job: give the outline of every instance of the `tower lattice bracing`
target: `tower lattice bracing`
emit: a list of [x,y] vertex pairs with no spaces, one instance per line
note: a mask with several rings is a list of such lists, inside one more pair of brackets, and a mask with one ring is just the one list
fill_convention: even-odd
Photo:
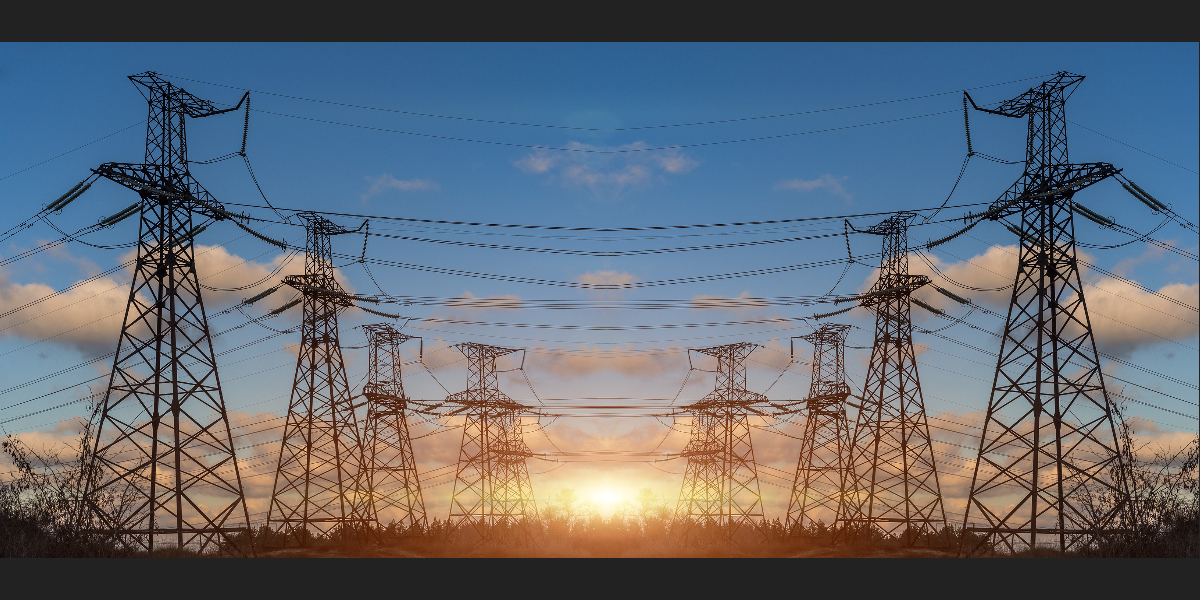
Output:
[[307,243],[304,275],[290,275],[283,278],[285,283],[301,292],[303,299],[302,335],[292,392],[268,516],[268,528],[289,534],[298,544],[305,545],[312,535],[346,534],[372,524],[363,476],[365,472],[361,440],[341,352],[337,315],[341,310],[354,304],[335,279],[330,236],[349,232],[314,213],[299,213],[306,226]]
[[129,548],[153,552],[168,547],[247,554],[253,549],[236,545],[230,535],[249,530],[249,520],[196,267],[193,239],[206,225],[193,222],[194,213],[210,222],[232,216],[189,174],[184,120],[226,112],[149,72],[130,77],[148,99],[149,111],[144,164],[106,163],[92,172],[140,193],[140,232],[131,288],[110,380],[98,414],[97,433],[82,510],[89,528],[110,535]]
[[845,472],[849,461],[850,432],[846,412],[846,401],[851,392],[845,380],[844,349],[849,325],[824,324],[819,330],[802,337],[814,345],[812,379],[809,396],[803,403],[805,418],[800,452],[788,510],[786,526],[789,535],[805,535],[819,523],[835,524],[846,492]]
[[760,408],[767,404],[765,396],[748,391],[745,360],[758,346],[747,342],[695,350],[717,358],[716,387],[699,402],[681,408],[692,415],[692,426],[690,439],[682,454],[688,460],[675,516],[673,537],[679,542],[732,540],[747,530],[760,531],[764,514],[750,431],[750,414],[764,415]]
[[[1020,249],[1014,283],[965,518],[965,530],[975,533],[977,542],[964,541],[962,551],[968,554],[998,550],[1014,552],[1042,546],[1063,551],[1080,548],[1120,516],[1127,493],[1122,479],[1111,476],[1120,466],[1117,432],[1098,357],[1076,259],[1072,196],[1077,191],[1119,172],[1107,163],[1069,164],[1064,103],[1084,77],[1064,72],[987,113],[1028,120],[1026,169],[1017,182],[980,217],[996,219],[1020,215]],[[1086,496],[1117,498],[1107,511],[1095,513],[1082,504]]]
[[499,390],[496,363],[498,358],[519,350],[472,343],[464,343],[456,346],[468,359],[468,389],[448,396],[446,404],[457,406],[444,414],[464,417],[463,433],[449,516],[450,525],[455,534],[468,536],[485,543],[526,543],[539,531],[539,520],[526,460],[532,454],[523,439],[522,416],[526,409]]
[[404,532],[423,533],[428,524],[408,424],[408,400],[402,384],[400,345],[413,337],[401,333],[388,323],[362,326],[367,334],[369,349],[368,378],[362,393],[368,399],[365,441],[366,481],[370,503],[370,516],[381,525],[393,523]]
[[912,341],[911,293],[931,281],[927,277],[908,273],[907,227],[915,214],[900,212],[863,232],[883,237],[882,261],[877,280],[870,290],[859,297],[860,305],[871,308],[877,313],[871,359],[851,444],[851,459],[847,475],[853,480],[852,492],[847,494],[839,524],[852,531],[894,537],[909,545],[919,544],[942,545],[936,538],[945,528],[946,520]]

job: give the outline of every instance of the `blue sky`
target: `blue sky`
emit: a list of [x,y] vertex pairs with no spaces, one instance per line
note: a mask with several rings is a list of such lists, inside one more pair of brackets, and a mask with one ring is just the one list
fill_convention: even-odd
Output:
[[[1197,44],[1129,45],[80,45],[0,45],[0,137],[0,220],[8,227],[26,218],[106,161],[141,162],[145,130],[139,125],[28,170],[34,165],[144,120],[146,105],[126,76],[153,69],[202,97],[229,104],[253,89],[247,152],[267,198],[278,206],[378,216],[515,224],[608,227],[717,223],[865,214],[939,206],[947,197],[965,155],[960,91],[968,88],[979,103],[1007,100],[1060,69],[1088,76],[1067,104],[1072,161],[1111,163],[1178,212],[1195,220],[1199,195]],[[738,341],[764,343],[752,367],[750,388],[761,391],[780,375],[790,337],[811,331],[806,324],[603,332],[414,323],[406,328],[424,336],[431,366],[451,392],[464,385],[463,370],[446,344],[471,340],[532,349],[526,371],[542,398],[597,396],[671,398],[688,372],[681,349]],[[844,258],[843,237],[749,247],[611,258],[472,248],[372,238],[367,255],[409,264],[559,281],[650,281],[736,272]],[[1090,305],[1130,327],[1097,326],[1101,349],[1190,383],[1179,385],[1128,367],[1109,365],[1115,375],[1185,400],[1143,390],[1126,393],[1190,416],[1134,406],[1132,410],[1170,436],[1176,425],[1195,431],[1197,316],[1134,289]],[[830,290],[843,271],[839,265],[759,276],[649,288],[601,297],[583,290],[443,275],[379,266],[372,269],[384,291],[395,295],[637,300],[820,295]],[[371,232],[477,243],[572,250],[671,248],[840,233],[838,219],[770,229],[683,230],[647,240],[644,233],[565,236],[461,226],[432,229],[375,219]],[[70,321],[22,312],[0,320],[1,379],[14,385],[112,350],[120,317],[62,333]],[[749,310],[459,310],[414,306],[407,316],[550,325],[660,325],[810,316],[813,308],[783,307]],[[930,349],[920,357],[929,413],[970,413],[986,406],[991,357],[965,356],[935,338],[917,336]],[[57,290],[116,265],[123,252],[71,244],[0,267],[6,299],[35,297],[38,284]],[[221,368],[231,410],[282,412],[294,359],[279,338]],[[1139,242],[1115,250],[1087,250],[1095,265],[1195,306],[1196,261]],[[1010,279],[962,262],[1006,264],[999,248],[1015,242],[1001,226],[991,223],[930,254],[983,288]],[[557,445],[653,445],[669,431],[654,420],[572,420],[549,427]],[[537,484],[550,490],[591,477],[609,478],[621,489],[650,486],[674,494],[679,478],[634,465],[617,471],[572,464]],[[1022,168],[974,158],[949,204],[987,203],[1009,187]],[[189,157],[199,161],[238,150],[243,118],[228,115],[188,122]],[[229,225],[216,225],[197,241],[232,256],[230,278],[271,262],[278,253]],[[974,149],[1009,161],[1023,158],[1025,128],[1020,121],[972,113]],[[1077,196],[1078,201],[1139,231],[1151,231],[1160,221],[1110,180]],[[194,166],[193,174],[228,204],[263,204],[242,162]],[[65,230],[93,223],[135,201],[127,190],[101,182],[54,221]],[[5,407],[106,371],[100,364],[3,395]],[[0,257],[10,257],[59,236],[42,223],[0,245]],[[51,430],[78,405],[4,424],[8,431]],[[798,398],[808,387],[806,369],[793,367],[769,395]],[[1078,240],[1105,246],[1129,239],[1079,219]],[[136,229],[132,219],[88,238],[98,245],[133,241]],[[1195,254],[1196,236],[1170,223],[1154,236]],[[790,441],[763,434],[762,451],[786,470]],[[432,378],[417,372],[406,380],[414,397],[446,395]],[[346,345],[362,345],[356,326],[376,319],[353,310],[341,322]],[[850,345],[870,346],[870,316],[856,310],[843,321],[858,325]],[[870,267],[852,266],[836,290],[849,293],[869,284]],[[360,266],[342,269],[348,285],[365,294],[377,291]],[[913,245],[952,232],[953,223],[913,228]],[[711,375],[696,372],[680,398],[698,398],[712,386]],[[218,351],[262,336],[250,326],[217,342]],[[851,378],[861,385],[868,350],[850,351]],[[513,397],[534,401],[523,380],[511,375],[502,385]],[[879,252],[876,237],[850,236],[855,254]],[[334,251],[358,255],[362,236],[337,237]],[[347,350],[352,382],[364,373],[364,352]],[[303,232],[275,224],[263,231],[301,244]],[[210,314],[242,297],[228,293],[210,300]],[[960,339],[995,345],[984,333],[953,330]],[[429,450],[430,457],[450,456],[457,439]],[[213,319],[217,330],[238,324],[237,313]],[[611,150],[667,149],[609,154],[556,149]],[[95,298],[55,314],[99,307]],[[971,322],[992,330],[1000,324],[976,315]],[[945,324],[923,314],[919,327]],[[29,405],[0,412],[7,420]],[[860,228],[880,218],[854,219]],[[1099,287],[1115,283],[1092,274]],[[338,221],[355,228],[362,218]]]

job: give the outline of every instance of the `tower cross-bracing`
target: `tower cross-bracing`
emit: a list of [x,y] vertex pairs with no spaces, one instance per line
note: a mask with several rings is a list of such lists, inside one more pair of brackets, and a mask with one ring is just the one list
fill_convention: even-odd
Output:
[[698,402],[680,408],[693,417],[690,439],[682,454],[688,460],[675,516],[673,537],[682,544],[705,539],[731,541],[747,530],[760,531],[764,514],[751,437],[751,415],[765,416],[763,409],[767,403],[765,396],[747,390],[746,358],[759,346],[751,343],[738,343],[695,350],[717,359],[716,382],[715,389]]
[[[1128,494],[1125,482],[1111,474],[1121,472],[1121,456],[1112,403],[1106,390],[1076,258],[1073,217],[1075,192],[1120,172],[1108,163],[1071,164],[1068,159],[1065,102],[1084,77],[1064,72],[987,112],[1028,121],[1025,173],[980,218],[1001,219],[1019,215],[1019,257],[995,375],[971,485],[964,530],[976,535],[976,543],[965,542],[961,551],[968,554],[1000,550],[1011,553],[1041,547],[1065,551],[1084,547],[1119,518]],[[1108,509],[1097,514],[1083,504],[1086,496],[1116,498]]]
[[362,393],[368,400],[365,434],[365,462],[367,470],[364,480],[368,488],[371,517],[380,525],[394,525],[404,533],[422,534],[428,523],[408,424],[409,408],[402,381],[400,345],[414,337],[399,332],[391,325],[383,323],[362,326],[367,335],[369,351],[368,378]]
[[874,309],[876,320],[871,358],[853,436],[848,474],[853,482],[839,521],[842,530],[865,535],[881,535],[896,538],[906,545],[924,544],[941,546],[947,542],[937,537],[945,530],[946,520],[912,341],[911,293],[930,282],[927,276],[908,274],[907,227],[916,214],[901,212],[864,231],[883,237],[882,261],[877,280],[869,291],[859,296],[859,304]]
[[233,217],[189,173],[185,120],[230,112],[193,95],[150,71],[130,77],[149,103],[144,164],[106,163],[92,171],[139,193],[140,231],[130,292],[111,375],[98,416],[96,440],[89,466],[82,510],[87,528],[105,534],[127,548],[150,551],[173,547],[244,554],[252,552],[250,546],[239,547],[230,534],[249,531],[249,518],[196,267],[193,239],[208,225],[193,223],[196,213],[210,221]]
[[337,316],[338,312],[355,304],[335,278],[330,237],[349,231],[314,213],[300,213],[299,217],[305,222],[307,237],[304,275],[287,275],[283,281],[303,295],[302,334],[292,392],[268,515],[268,527],[287,534],[298,544],[306,545],[314,535],[357,535],[372,523],[364,477],[363,447],[341,351]]
[[454,407],[443,414],[463,417],[463,432],[449,516],[450,526],[456,535],[465,535],[483,543],[528,543],[541,529],[526,460],[532,455],[523,438],[522,415],[528,410],[499,390],[496,361],[500,357],[519,350],[473,343],[463,343],[456,346],[468,359],[468,389],[447,397],[446,404]]
[[846,470],[849,458],[850,434],[846,411],[846,401],[851,392],[846,382],[844,355],[846,336],[851,326],[826,323],[814,332],[802,337],[813,344],[812,377],[808,398],[803,401],[802,413],[805,417],[800,451],[785,526],[790,536],[801,536],[811,532],[819,524],[833,525],[837,520],[846,497]]

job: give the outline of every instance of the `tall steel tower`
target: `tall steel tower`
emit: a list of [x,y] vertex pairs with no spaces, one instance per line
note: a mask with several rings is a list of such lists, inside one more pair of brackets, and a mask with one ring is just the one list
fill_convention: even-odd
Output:
[[467,357],[469,366],[468,389],[448,396],[446,403],[458,406],[446,412],[446,416],[462,415],[465,420],[449,519],[452,531],[469,533],[482,543],[525,543],[539,533],[539,519],[526,461],[532,455],[523,438],[522,417],[526,407],[514,401],[498,389],[496,359],[519,350],[464,342],[455,346]]
[[907,228],[915,213],[900,212],[863,232],[883,236],[883,257],[878,279],[869,291],[859,297],[859,305],[875,309],[876,314],[875,337],[860,409],[854,431],[849,471],[854,483],[839,523],[853,531],[872,528],[885,535],[898,538],[907,545],[922,543],[943,545],[934,541],[946,525],[945,515],[912,342],[910,294],[931,281],[925,276],[908,274]]
[[688,459],[671,537],[685,544],[705,537],[731,541],[747,527],[759,532],[764,515],[750,432],[749,414],[766,416],[762,409],[767,403],[765,396],[747,390],[746,358],[759,346],[751,343],[739,343],[695,350],[718,359],[715,389],[698,402],[680,409],[692,415],[691,439],[682,454]]
[[268,516],[268,527],[289,534],[299,545],[306,545],[313,535],[354,535],[372,523],[364,481],[363,449],[340,347],[337,312],[353,305],[352,299],[335,280],[330,236],[352,232],[314,213],[298,213],[306,225],[307,238],[305,275],[287,275],[283,281],[303,294],[302,335],[292,393]]
[[811,334],[801,337],[814,345],[812,377],[809,396],[803,403],[805,420],[799,457],[787,515],[786,529],[790,536],[799,536],[818,523],[834,524],[838,520],[847,493],[846,469],[849,463],[851,433],[846,414],[846,401],[851,392],[846,382],[844,363],[844,350],[847,333],[851,326],[827,323]]
[[408,424],[408,400],[402,384],[400,345],[413,338],[398,331],[389,324],[371,324],[362,327],[367,334],[369,349],[368,378],[362,394],[368,399],[365,444],[366,482],[370,503],[370,515],[378,524],[395,523],[407,533],[422,534],[427,526],[426,514]]
[[[150,104],[144,164],[106,163],[92,172],[140,193],[140,236],[129,298],[108,388],[99,411],[97,435],[84,496],[83,513],[90,527],[105,533],[128,547],[152,552],[167,547],[245,554],[253,549],[238,547],[229,535],[249,530],[249,520],[196,268],[192,239],[207,226],[193,224],[193,213],[214,221],[232,217],[190,174],[184,119],[206,117],[237,109],[217,110],[212,103],[195,96],[150,72],[129,77]],[[129,503],[123,510],[116,498]]]
[[[1119,517],[1128,494],[1125,481],[1110,475],[1122,465],[1112,405],[1107,394],[1076,260],[1072,198],[1076,192],[1120,172],[1108,163],[1069,164],[1064,103],[1084,77],[1064,72],[987,112],[1028,121],[1026,172],[980,218],[999,219],[1020,214],[1020,251],[1011,299],[967,507],[964,530],[980,535],[978,544],[966,543],[959,551],[971,554],[1001,549],[1010,553],[1041,546],[1066,551],[1084,546]],[[1086,495],[1107,495],[1119,499],[1105,512],[1095,515],[1081,503]]]

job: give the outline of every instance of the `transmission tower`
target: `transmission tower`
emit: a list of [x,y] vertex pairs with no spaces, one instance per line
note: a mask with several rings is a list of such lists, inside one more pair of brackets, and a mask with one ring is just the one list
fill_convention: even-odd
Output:
[[749,414],[766,415],[760,408],[767,404],[766,396],[747,391],[746,359],[758,346],[751,343],[739,343],[695,350],[718,359],[715,390],[698,402],[680,409],[692,415],[691,437],[682,455],[687,458],[683,484],[675,516],[674,537],[678,542],[687,543],[703,537],[732,541],[745,526],[759,532],[764,513],[750,433]]
[[335,280],[330,237],[352,232],[314,213],[298,213],[305,223],[307,240],[304,275],[288,275],[283,282],[300,291],[303,297],[302,341],[299,350],[293,388],[268,515],[268,527],[292,536],[299,545],[306,545],[312,535],[354,535],[372,523],[363,477],[363,449],[340,348],[337,312],[353,305],[352,299]]
[[413,337],[401,333],[389,324],[373,324],[362,327],[367,334],[369,347],[368,380],[362,394],[367,398],[366,449],[367,472],[365,479],[368,489],[371,517],[382,526],[384,518],[397,524],[408,533],[423,533],[428,524],[407,420],[408,402],[402,384],[400,345]]
[[468,389],[448,396],[446,403],[458,405],[445,416],[463,415],[465,420],[449,519],[452,531],[471,531],[481,543],[525,543],[538,533],[539,519],[526,461],[532,454],[523,439],[521,414],[527,409],[498,390],[496,359],[519,350],[472,343],[463,343],[456,346],[469,360]]
[[[1013,552],[1042,546],[1064,551],[1082,547],[1120,516],[1128,495],[1124,480],[1109,475],[1122,467],[1112,405],[1107,395],[1077,265],[1073,224],[1073,195],[1078,191],[1120,172],[1108,163],[1069,164],[1064,103],[1084,77],[1062,71],[1053,78],[987,112],[1013,118],[1027,117],[1028,129],[1026,169],[1020,178],[980,217],[998,219],[1020,214],[1020,250],[1016,275],[964,522],[965,530],[977,534],[978,544],[965,542],[960,551],[969,554],[1000,549]],[[1087,495],[1117,498],[1108,511],[1095,515],[1082,503]],[[971,523],[972,517],[984,519],[985,523]]]
[[912,342],[911,293],[930,282],[926,276],[908,274],[907,228],[915,213],[901,212],[862,232],[883,236],[882,261],[878,279],[869,292],[859,296],[859,305],[875,309],[876,315],[875,335],[869,369],[853,436],[848,474],[853,481],[853,493],[849,494],[839,519],[844,530],[896,537],[909,546],[921,543],[942,545],[932,540],[945,528],[946,520]]
[[89,466],[83,510],[90,527],[111,536],[128,547],[152,552],[167,547],[245,554],[253,549],[236,545],[230,534],[249,531],[249,520],[195,263],[193,239],[207,225],[193,225],[193,213],[213,221],[232,217],[189,173],[184,118],[203,118],[237,109],[221,110],[150,72],[129,77],[149,103],[145,164],[105,163],[92,172],[140,193],[140,236],[129,298],[110,379],[99,414],[96,442]]
[[845,475],[849,457],[850,432],[846,414],[846,401],[851,392],[846,382],[844,363],[844,348],[849,325],[824,324],[816,332],[801,337],[814,345],[812,379],[809,396],[803,403],[806,415],[799,458],[788,510],[786,528],[790,535],[805,535],[807,529],[821,522],[836,523],[847,490]]

